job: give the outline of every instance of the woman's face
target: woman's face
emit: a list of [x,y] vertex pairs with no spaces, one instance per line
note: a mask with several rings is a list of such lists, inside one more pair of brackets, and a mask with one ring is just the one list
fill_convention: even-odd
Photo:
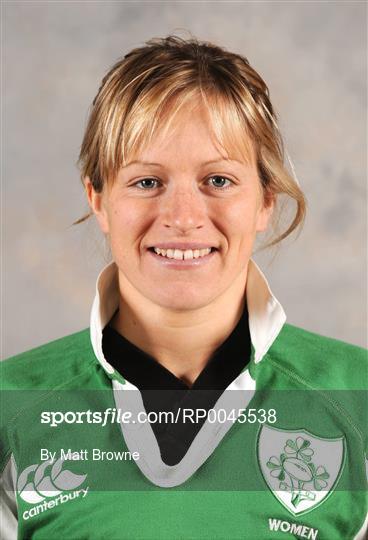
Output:
[[255,164],[224,159],[225,153],[221,152],[214,139],[203,109],[191,110],[183,108],[174,119],[173,128],[165,138],[157,136],[150,147],[144,149],[134,162],[121,169],[114,183],[101,194],[95,193],[87,179],[86,184],[89,199],[103,232],[108,234],[113,257],[118,267],[120,288],[123,296],[125,291],[137,298],[174,310],[192,310],[208,305],[242,279],[245,286],[247,266],[257,232],[266,229],[272,206],[264,207],[261,187]]

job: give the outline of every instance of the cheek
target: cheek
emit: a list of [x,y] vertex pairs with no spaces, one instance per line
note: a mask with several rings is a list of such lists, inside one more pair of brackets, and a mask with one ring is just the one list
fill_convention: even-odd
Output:
[[256,229],[257,219],[257,211],[258,205],[255,197],[250,196],[239,198],[226,204],[222,204],[215,210],[216,221],[222,229],[226,236],[242,238],[247,235],[252,236]]
[[127,231],[131,231],[139,222],[139,218],[140,214],[134,204],[128,204],[130,203],[122,198],[121,200],[115,200],[110,206],[108,215],[110,231],[111,235],[117,234],[121,234],[123,230]]
[[128,200],[124,200],[119,202],[118,201],[111,205],[108,217],[109,225],[109,234],[111,247],[114,253],[123,256],[130,253],[134,249],[139,248],[140,240],[149,226],[149,213],[140,205]]

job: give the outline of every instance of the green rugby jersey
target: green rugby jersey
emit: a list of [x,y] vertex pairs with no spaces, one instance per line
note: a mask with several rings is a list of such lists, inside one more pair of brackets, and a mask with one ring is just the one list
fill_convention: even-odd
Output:
[[[251,361],[221,395],[181,461],[173,466],[164,464],[150,423],[147,419],[140,391],[117,372],[104,358],[102,350],[102,331],[117,308],[119,296],[116,266],[113,262],[103,270],[98,278],[90,328],[6,360],[1,364],[2,396],[1,431],[1,538],[8,539],[253,539],[265,540],[294,538],[359,540],[365,538],[367,505],[365,468],[367,447],[366,350],[285,324],[286,316],[258,267],[251,261],[249,265],[246,292],[252,350]],[[179,411],[190,421],[192,412]]]

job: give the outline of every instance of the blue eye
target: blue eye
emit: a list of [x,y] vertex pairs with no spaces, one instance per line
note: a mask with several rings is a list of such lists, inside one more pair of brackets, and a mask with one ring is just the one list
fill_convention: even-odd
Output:
[[223,176],[219,175],[214,175],[210,177],[209,176],[208,180],[216,179],[215,182],[212,182],[212,187],[215,189],[219,189],[223,190],[228,188],[231,186],[232,182],[227,178]]
[[152,178],[145,178],[143,179],[138,181],[135,185],[141,189],[145,190],[149,190],[152,189],[157,186],[158,182],[156,179]]
[[[232,181],[225,177],[220,175],[213,175],[206,180],[208,181],[213,180],[215,181],[211,182],[213,189],[222,190],[228,189],[232,185]],[[159,181],[154,178],[147,177],[140,180],[133,185],[137,186],[139,189],[148,191],[158,187]]]

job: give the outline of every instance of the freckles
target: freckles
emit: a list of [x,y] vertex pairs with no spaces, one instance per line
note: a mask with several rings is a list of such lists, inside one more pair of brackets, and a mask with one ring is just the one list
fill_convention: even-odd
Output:
[[132,227],[137,224],[142,216],[142,214],[134,210],[131,205],[129,205],[128,201],[121,201],[113,205],[111,210],[113,219],[115,223],[116,228],[121,227]]

